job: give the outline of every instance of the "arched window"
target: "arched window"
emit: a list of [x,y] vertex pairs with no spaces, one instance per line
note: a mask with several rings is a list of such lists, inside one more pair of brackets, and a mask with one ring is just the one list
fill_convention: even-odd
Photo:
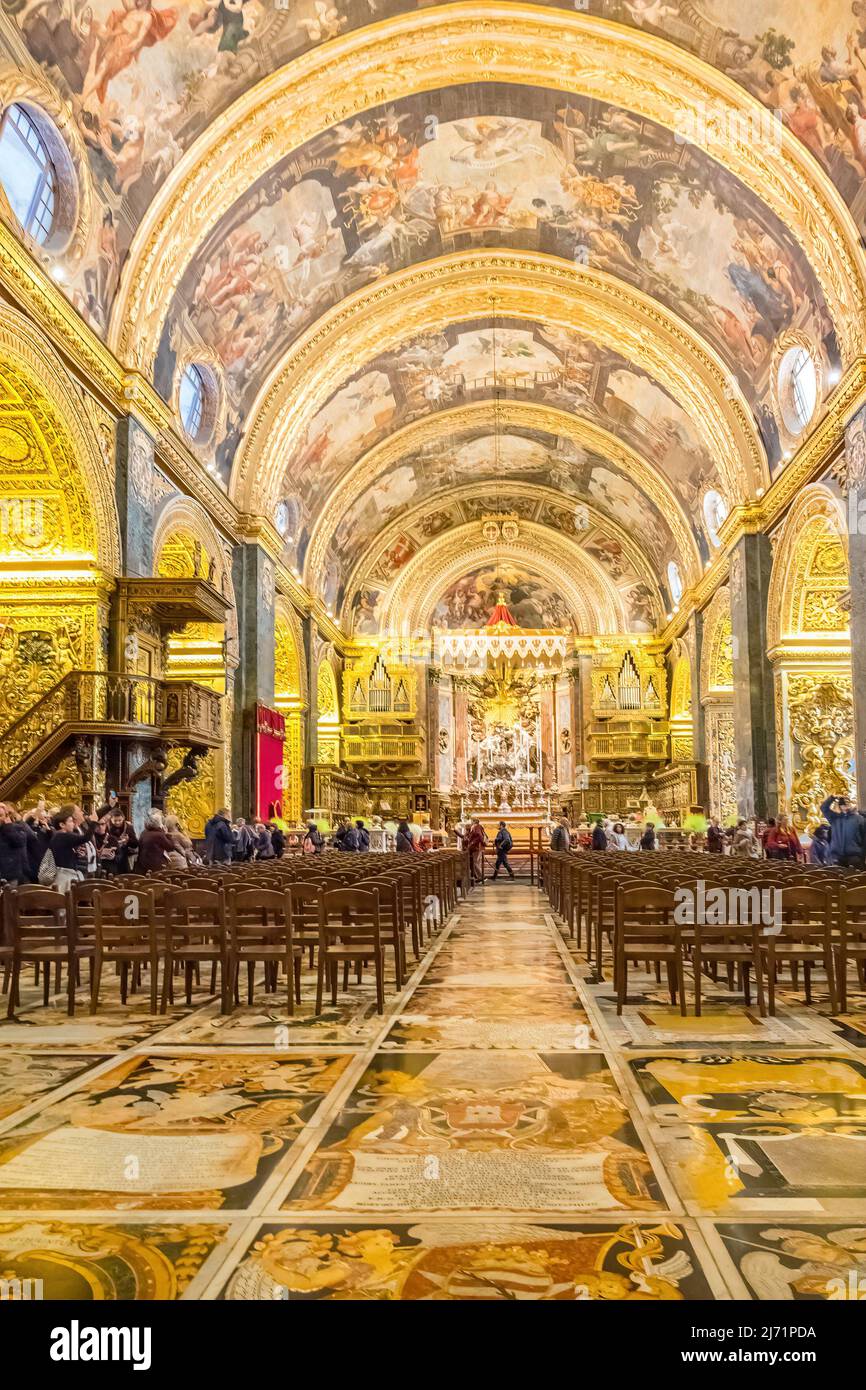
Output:
[[192,363],[186,368],[180,381],[178,403],[181,420],[184,430],[191,440],[198,440],[202,432],[205,404],[205,386],[201,371]]
[[671,596],[674,604],[678,605],[683,594],[683,584],[679,568],[676,562],[672,561],[668,563],[667,574]]
[[809,352],[802,346],[794,346],[784,353],[779,367],[778,392],[784,425],[792,436],[799,435],[811,421],[817,404],[818,382],[815,364]]
[[57,203],[57,176],[53,161],[36,123],[22,105],[12,104],[7,109],[0,124],[0,179],[11,206],[23,229],[41,245],[46,242],[54,226]]

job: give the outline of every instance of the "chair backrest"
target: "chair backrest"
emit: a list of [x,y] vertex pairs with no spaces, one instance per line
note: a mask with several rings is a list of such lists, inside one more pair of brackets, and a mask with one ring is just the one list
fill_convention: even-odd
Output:
[[[773,935],[777,941],[786,938],[795,940],[820,942],[829,938],[832,922],[832,902],[828,889],[797,885],[778,888],[782,931]],[[763,934],[768,935],[766,927]]]
[[622,939],[641,938],[653,939],[668,938],[679,942],[681,927],[675,916],[677,904],[674,890],[651,881],[634,881],[618,887],[615,899],[615,920],[617,937]]
[[8,919],[11,944],[24,949],[41,945],[57,945],[61,936],[68,942],[69,934],[67,907],[65,895],[51,888],[37,887],[25,887],[8,892]]
[[320,930],[339,932],[348,928],[364,934],[378,936],[380,925],[379,897],[375,890],[340,887],[323,892],[320,901]]
[[169,888],[165,895],[165,918],[167,937],[190,938],[225,936],[225,900],[223,892],[217,889],[196,887],[187,889]]
[[248,944],[251,939],[261,940],[265,937],[291,938],[292,928],[292,904],[288,892],[278,889],[243,886],[229,888],[226,897],[229,927],[233,944]]
[[841,930],[847,938],[866,938],[866,883],[849,887],[846,883],[842,885],[839,891],[838,910]]
[[106,887],[104,879],[94,895],[94,924],[97,946],[102,948],[146,942],[155,946],[156,934],[156,911],[154,894],[151,889],[141,889],[133,887]]

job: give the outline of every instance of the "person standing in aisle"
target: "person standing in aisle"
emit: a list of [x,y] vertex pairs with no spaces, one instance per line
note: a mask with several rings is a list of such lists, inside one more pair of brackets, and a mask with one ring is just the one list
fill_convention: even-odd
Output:
[[496,879],[501,868],[507,871],[509,877],[513,880],[515,876],[508,860],[508,854],[513,847],[513,839],[504,820],[499,822],[499,828],[494,841],[494,847],[496,851],[496,861],[492,878]]

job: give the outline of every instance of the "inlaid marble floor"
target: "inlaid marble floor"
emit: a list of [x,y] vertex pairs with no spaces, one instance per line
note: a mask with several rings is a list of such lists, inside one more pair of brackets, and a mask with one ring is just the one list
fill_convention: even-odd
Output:
[[680,1018],[653,977],[633,972],[625,1013],[616,1018],[609,976],[596,984],[537,889],[508,881],[476,890],[438,937],[402,991],[379,1018],[369,984],[355,985],[318,1019],[306,1003],[291,1020],[283,998],[260,993],[226,1019],[204,994],[158,1019],[140,997],[126,1010],[110,1000],[96,1019],[26,999],[20,1023],[0,1026],[0,1266],[6,1278],[41,1279],[46,1298],[171,1299],[814,1299],[852,1297],[866,1284],[866,1057],[857,1028],[859,994],[844,1020],[830,1018],[819,991],[812,1010],[786,992],[776,1018],[764,1020],[721,986],[707,988],[703,1018]]

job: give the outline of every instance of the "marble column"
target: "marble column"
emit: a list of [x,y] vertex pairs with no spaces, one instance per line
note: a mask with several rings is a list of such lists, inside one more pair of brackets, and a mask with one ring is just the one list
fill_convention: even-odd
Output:
[[554,694],[553,681],[546,677],[541,683],[540,712],[540,723],[542,758],[542,784],[545,789],[550,787],[556,779],[557,773],[555,737]]
[[233,814],[250,817],[254,805],[255,751],[254,713],[257,702],[273,708],[274,700],[275,645],[274,625],[274,562],[259,545],[243,542],[235,548],[233,558],[233,581],[237,605],[239,662],[235,674],[233,715],[231,792]]
[[776,813],[778,800],[773,670],[767,656],[767,601],[772,562],[772,552],[768,537],[762,534],[746,534],[739,539],[731,555],[730,582],[734,688],[733,699],[736,792],[738,815],[766,817]]
[[857,413],[846,429],[847,515],[849,576],[849,608],[853,709],[855,772],[859,805],[866,805],[866,406]]
[[469,740],[468,698],[466,680],[460,676],[454,676],[452,680],[453,698],[454,755],[453,764],[453,782],[455,787],[464,791],[468,783],[468,772],[467,765]]
[[124,572],[125,576],[139,578],[150,577],[153,573],[153,504],[154,482],[154,440],[133,416],[125,416],[118,421],[116,429],[116,460],[115,483]]
[[701,662],[703,646],[704,616],[702,612],[694,612],[691,617],[683,639],[689,655],[690,668],[693,756],[696,763],[703,764],[707,763],[705,711],[702,698],[705,693],[701,687]]

